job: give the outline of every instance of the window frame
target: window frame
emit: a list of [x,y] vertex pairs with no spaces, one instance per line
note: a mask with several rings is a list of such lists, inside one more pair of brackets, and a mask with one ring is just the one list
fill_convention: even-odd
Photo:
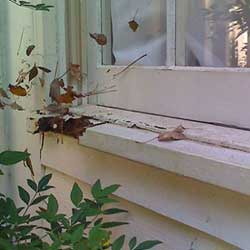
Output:
[[102,58],[103,48],[99,46],[87,35],[92,32],[101,33],[104,31],[101,24],[103,15],[101,7],[101,0],[80,0],[81,14],[80,20],[84,17],[84,21],[78,28],[81,32],[81,61],[85,61],[82,71],[87,74],[87,78],[83,81],[83,91],[92,90],[97,84],[101,88],[109,84],[117,84],[117,92],[88,98],[87,103],[92,104],[158,115],[211,123],[222,124],[236,126],[242,128],[250,128],[250,116],[248,119],[248,106],[250,106],[250,86],[247,81],[250,75],[250,68],[235,68],[223,67],[219,68],[203,67],[175,66],[175,37],[175,0],[167,0],[169,13],[167,15],[168,24],[167,33],[171,41],[166,48],[169,52],[171,56],[167,59],[167,66],[156,67],[140,66],[135,65],[116,79],[112,76],[124,69],[124,66],[106,66],[102,65]]

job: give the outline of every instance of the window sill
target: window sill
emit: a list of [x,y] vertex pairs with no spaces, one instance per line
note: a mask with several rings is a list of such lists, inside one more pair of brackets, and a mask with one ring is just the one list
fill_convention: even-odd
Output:
[[89,147],[126,158],[131,160],[136,161],[184,176],[193,178],[203,182],[212,184],[238,192],[245,194],[250,195],[250,154],[245,152],[229,149],[211,145],[207,145],[191,141],[159,142],[156,140],[145,144],[144,142],[156,137],[156,133],[129,128],[122,127],[117,125],[107,124],[87,129],[86,133],[80,139],[80,144],[84,146]]
[[[80,144],[89,147],[116,155],[135,161],[139,162],[181,175],[248,195],[250,195],[250,132],[242,130],[175,119],[126,111],[110,108],[101,107],[90,105],[77,107],[71,110],[78,115],[87,115],[104,122],[109,122],[106,124],[87,129],[86,133],[80,139]],[[185,134],[189,140],[168,142],[160,142],[156,139],[150,142],[144,143],[157,137],[158,133],[167,129],[172,129],[181,124],[186,128]]]
[[[106,124],[99,125],[87,129],[85,133],[79,140],[80,145],[122,157],[130,160],[135,161],[174,173],[201,181],[244,194],[250,195],[250,132],[241,130],[180,120],[175,119],[138,113],[90,105],[84,105],[70,110],[77,115],[85,115],[97,120],[101,123],[106,122]],[[184,132],[189,140],[166,142],[159,142],[156,138],[159,132],[174,128],[181,124],[188,129]],[[28,119],[28,132],[35,131],[34,125],[38,119],[37,115]]]

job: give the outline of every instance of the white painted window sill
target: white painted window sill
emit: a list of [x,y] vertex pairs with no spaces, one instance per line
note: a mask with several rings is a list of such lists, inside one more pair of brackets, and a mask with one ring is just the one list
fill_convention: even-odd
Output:
[[[181,175],[192,178],[238,192],[245,194],[250,195],[250,132],[241,130],[180,120],[125,111],[109,108],[88,105],[75,108],[71,111],[79,115],[87,115],[99,120],[110,123],[87,129],[86,133],[80,139],[80,144],[89,147],[116,155]],[[156,139],[150,142],[144,143],[155,137],[156,138],[159,132],[166,129],[172,129],[181,124],[187,128],[185,134],[190,140],[167,142],[160,142]]]
[[250,195],[250,154],[236,150],[189,141],[159,142],[157,139],[151,142],[145,144],[144,142],[156,137],[156,133],[109,124],[105,124],[93,128],[89,128],[85,134],[80,139],[80,144],[89,147],[123,157],[132,160],[147,164],[155,167],[181,175],[199,180],[203,182],[209,183],[238,192],[245,194]]
[[[77,115],[84,115],[95,119],[101,122],[106,122],[108,123],[87,129],[86,133],[80,138],[79,143],[84,146],[109,153],[171,172],[238,192],[243,194],[250,195],[250,132],[246,131],[180,120],[169,118],[150,115],[91,105],[84,105],[70,110]],[[168,142],[160,142],[156,139],[149,141],[157,137],[158,133],[167,129],[171,130],[181,124],[188,129],[184,132],[188,140]],[[32,132],[35,129],[32,126],[37,119],[37,115],[32,120],[28,119],[29,123],[28,130]]]

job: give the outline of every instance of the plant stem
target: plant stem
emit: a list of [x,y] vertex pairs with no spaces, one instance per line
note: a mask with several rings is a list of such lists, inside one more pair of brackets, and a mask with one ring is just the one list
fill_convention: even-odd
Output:
[[27,213],[32,203],[35,199],[38,193],[37,191],[36,191],[33,197],[27,206],[23,214],[24,217]]

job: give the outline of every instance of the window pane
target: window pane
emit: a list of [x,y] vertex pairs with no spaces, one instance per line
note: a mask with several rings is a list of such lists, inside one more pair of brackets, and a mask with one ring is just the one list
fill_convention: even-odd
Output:
[[177,10],[176,19],[176,64],[182,66],[202,66],[225,67],[245,67],[250,66],[250,48],[248,28],[250,24],[250,1],[242,0],[176,0],[176,6]]
[[138,62],[139,65],[151,65],[156,66],[161,65],[165,65],[166,61],[166,0],[102,0],[103,18],[103,32],[108,36],[108,44],[103,49],[103,64],[126,65],[143,55],[147,53],[147,56]]

